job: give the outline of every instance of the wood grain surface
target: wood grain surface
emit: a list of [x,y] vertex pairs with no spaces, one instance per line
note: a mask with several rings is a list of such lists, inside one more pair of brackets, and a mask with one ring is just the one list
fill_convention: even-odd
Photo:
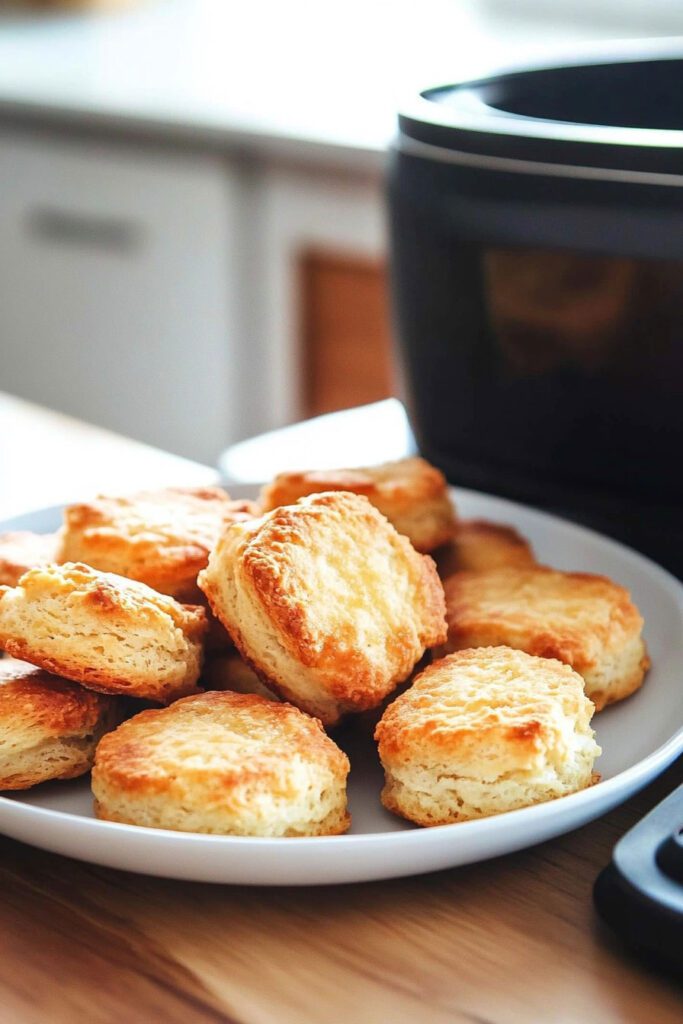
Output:
[[47,854],[6,839],[0,840],[0,1020],[20,1024],[127,1021],[311,1024],[427,1021],[472,1024],[525,1024],[535,1022],[679,1024],[683,1017],[683,988],[630,957],[598,921],[591,906],[591,885],[619,836],[683,778],[682,761],[649,788],[603,819],[557,840],[491,862],[410,879],[325,888],[244,888],[183,883],[126,874]]

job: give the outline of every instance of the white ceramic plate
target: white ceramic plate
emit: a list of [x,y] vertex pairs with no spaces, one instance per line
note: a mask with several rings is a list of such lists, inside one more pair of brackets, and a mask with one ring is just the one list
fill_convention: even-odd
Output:
[[[514,525],[532,541],[539,560],[561,568],[605,573],[630,589],[646,620],[645,634],[654,664],[642,689],[630,699],[597,715],[593,723],[604,752],[597,765],[603,780],[592,788],[556,801],[481,820],[423,830],[411,827],[385,811],[379,801],[382,776],[369,729],[349,728],[340,740],[351,756],[350,801],[353,823],[350,835],[299,839],[272,839],[212,836],[147,829],[94,820],[88,779],[48,784],[0,799],[0,832],[44,849],[110,867],[186,880],[261,885],[305,885],[353,882],[421,873],[469,863],[528,847],[575,828],[603,814],[650,781],[683,750],[683,585],[654,563],[605,537],[554,517],[503,500],[474,492],[455,490],[454,496],[463,517],[485,518]],[[60,510],[48,509],[1,524],[0,529],[54,530],[60,523]]]

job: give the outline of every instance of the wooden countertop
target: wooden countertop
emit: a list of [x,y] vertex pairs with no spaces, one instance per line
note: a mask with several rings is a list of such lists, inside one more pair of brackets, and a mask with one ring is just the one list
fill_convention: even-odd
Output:
[[[401,1024],[415,1021],[472,1024],[533,1024],[537,1022],[679,1024],[683,1015],[683,989],[627,956],[599,923],[591,906],[591,885],[619,836],[683,778],[682,760],[646,790],[595,823],[541,846],[489,862],[416,878],[339,887],[255,889],[182,883],[127,874],[72,861],[0,837],[0,1020],[17,1024],[127,1022],[258,1024]],[[19,509],[63,500],[66,467],[80,495],[102,487],[107,453],[118,452],[120,467],[155,482],[197,483],[213,479],[213,471],[0,395],[0,424],[3,440],[0,474],[0,508]],[[49,434],[49,463],[60,455],[61,474],[27,456],[24,428]]]

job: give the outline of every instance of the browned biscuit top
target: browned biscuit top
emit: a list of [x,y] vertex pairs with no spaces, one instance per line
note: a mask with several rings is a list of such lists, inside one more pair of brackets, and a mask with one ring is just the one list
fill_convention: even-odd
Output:
[[59,737],[83,731],[95,730],[103,713],[113,705],[113,698],[88,690],[77,684],[26,663],[5,658],[0,663],[0,728],[17,730],[39,729],[42,735]]
[[253,502],[232,501],[227,493],[219,488],[173,488],[123,497],[100,497],[91,502],[71,506],[65,510],[65,522],[60,557],[64,561],[81,561],[100,569],[137,580],[181,600],[196,600],[196,576],[207,563],[209,553],[228,524],[252,518],[258,510]]
[[[97,751],[95,772],[116,785],[120,790],[161,793],[174,790],[179,773],[187,780],[208,781],[216,788],[244,783],[277,782],[291,791],[278,791],[281,797],[296,796],[293,766],[299,758],[314,763],[337,779],[344,780],[349,770],[348,758],[325,733],[319,721],[291,706],[251,694],[213,691],[184,698],[163,709],[142,711],[102,740]],[[223,788],[223,800],[229,800],[229,793]]]
[[[404,650],[411,649],[416,625],[430,643],[443,634],[443,592],[431,560],[416,554],[406,540],[393,531],[372,506],[354,494],[341,492],[319,495],[294,506],[279,508],[263,519],[257,535],[245,546],[241,561],[242,571],[272,623],[276,625],[284,645],[305,665],[327,668],[343,681],[346,672],[364,663],[364,645],[379,638],[390,662],[402,662]],[[415,616],[406,617],[406,601],[415,608]]]
[[386,516],[398,531],[408,537],[417,551],[428,552],[444,543],[452,536],[456,523],[456,515],[443,474],[423,459],[415,457],[366,468],[281,474],[262,491],[261,502],[266,510],[293,503],[299,498],[310,494],[337,491],[351,492],[366,497],[382,514]]
[[290,472],[279,474],[274,481],[262,489],[261,503],[265,511],[286,504],[290,504],[306,494],[340,490],[364,495],[371,500],[381,498],[402,506],[442,496],[447,491],[447,484],[442,472],[423,459],[416,456],[376,466],[348,469]]
[[556,660],[535,657],[506,647],[488,647],[460,651],[435,662],[421,673],[409,689],[389,705],[376,729],[375,735],[385,767],[406,761],[418,764],[447,757],[452,767],[462,762],[468,765],[467,777],[487,778],[489,774],[530,769],[541,758],[559,764],[576,745],[576,736],[566,723],[571,721],[586,737],[594,708],[584,693],[582,679],[571,667]]
[[459,572],[445,581],[449,643],[452,648],[505,643],[541,657],[557,658],[582,672],[594,667],[607,648],[617,648],[628,638],[639,635],[643,625],[642,617],[625,588],[603,576],[577,572],[569,573],[538,566],[525,568],[506,568],[480,572]]
[[375,706],[396,684],[406,678],[426,648],[446,639],[443,589],[431,558],[419,554],[364,497],[348,492],[332,492],[303,497],[295,505],[280,507],[249,523],[235,524],[224,533],[199,581],[215,613],[230,632],[240,652],[268,687],[332,725],[345,712]]
[[115,617],[124,622],[128,622],[132,630],[142,622],[159,622],[160,616],[168,616],[176,627],[182,629],[190,639],[201,640],[207,628],[204,608],[181,604],[143,584],[111,573],[99,572],[84,564],[66,563],[62,565],[49,565],[32,569],[22,576],[16,588],[0,587],[0,609],[4,600],[12,600],[19,595],[28,602],[39,602],[56,598],[69,598],[73,607],[89,609],[99,617]]

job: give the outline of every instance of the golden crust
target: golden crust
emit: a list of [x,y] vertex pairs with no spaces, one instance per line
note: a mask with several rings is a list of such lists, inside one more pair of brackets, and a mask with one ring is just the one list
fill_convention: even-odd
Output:
[[503,644],[541,657],[555,658],[570,665],[583,676],[587,693],[599,710],[607,704],[625,698],[641,685],[649,664],[642,636],[643,621],[627,590],[605,577],[583,573],[567,573],[538,566],[526,568],[507,568],[478,573],[460,571],[445,582],[448,628],[447,651]]
[[258,514],[255,504],[248,501],[232,501],[222,488],[172,488],[121,497],[99,497],[92,502],[70,506],[66,510],[60,553],[60,561],[82,562],[102,571],[111,572],[146,584],[154,589],[184,602],[196,603],[201,596],[196,585],[197,574],[206,566],[209,553],[226,526],[233,522],[247,520]]
[[408,537],[417,551],[429,552],[450,539],[456,524],[455,511],[449,496],[446,479],[440,471],[423,459],[415,457],[364,468],[282,473],[261,491],[261,505],[265,511],[293,504],[300,498],[315,493],[338,491],[350,492],[365,496],[394,526],[401,533]]
[[38,723],[47,735],[58,736],[68,733],[94,728],[103,709],[110,707],[115,699],[86,689],[78,684],[51,674],[26,662],[8,658],[0,661],[0,720],[4,729],[8,729],[8,723],[28,717]]
[[164,702],[194,691],[201,667],[201,645],[207,626],[204,609],[183,605],[139,583],[112,574],[102,573],[80,563],[32,569],[21,578],[16,588],[0,587],[0,647],[12,655],[103,693],[122,693]]
[[14,586],[22,575],[31,568],[44,565],[57,560],[61,537],[58,533],[42,535],[24,531],[16,531],[0,534],[0,585]]
[[454,538],[434,553],[440,577],[444,580],[458,571],[486,571],[493,569],[508,567],[524,567],[536,565],[536,560],[529,542],[512,527],[483,520],[459,520]]
[[86,690],[77,684],[55,676],[26,663],[6,659],[0,662],[0,789],[23,789],[49,780],[74,778],[88,771],[92,764],[96,745],[103,733],[115,726],[119,716],[119,705],[117,699]]
[[593,761],[600,753],[589,724],[595,708],[584,694],[582,678],[569,667],[555,660],[538,658],[504,647],[460,651],[434,663],[418,676],[413,685],[387,708],[375,732],[387,781],[381,798],[388,809],[422,825],[437,825],[494,814],[554,798],[593,784]]
[[445,640],[443,591],[431,558],[419,554],[364,497],[342,491],[303,498],[296,505],[279,508],[254,521],[229,527],[198,580],[218,618],[222,621],[247,663],[256,670],[267,687],[320,718],[333,725],[343,713],[374,707],[407,676],[427,648]]
[[99,745],[92,781],[98,817],[152,827],[223,834],[284,836],[337,834],[346,830],[350,821],[346,806],[346,779],[349,769],[348,758],[324,732],[320,723],[293,707],[256,696],[227,692],[211,692],[183,699],[163,710],[144,711],[122,725]]

